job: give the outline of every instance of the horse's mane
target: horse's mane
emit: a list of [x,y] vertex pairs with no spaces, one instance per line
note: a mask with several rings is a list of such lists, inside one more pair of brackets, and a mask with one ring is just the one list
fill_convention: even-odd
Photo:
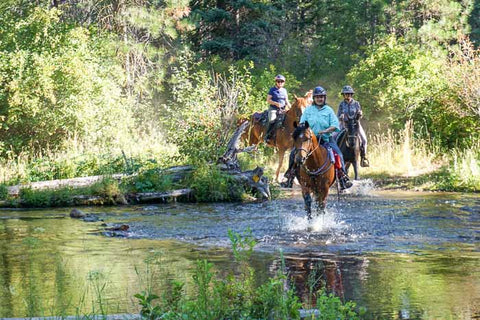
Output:
[[293,139],[295,140],[299,137],[301,133],[305,132],[305,131],[307,128],[308,127],[304,124],[299,124],[295,129],[292,135]]

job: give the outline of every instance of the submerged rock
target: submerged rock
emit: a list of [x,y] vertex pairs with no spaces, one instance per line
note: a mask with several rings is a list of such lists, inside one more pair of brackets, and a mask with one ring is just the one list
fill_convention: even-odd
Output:
[[70,217],[73,218],[78,219],[86,217],[86,214],[80,210],[76,208],[72,209],[70,213]]

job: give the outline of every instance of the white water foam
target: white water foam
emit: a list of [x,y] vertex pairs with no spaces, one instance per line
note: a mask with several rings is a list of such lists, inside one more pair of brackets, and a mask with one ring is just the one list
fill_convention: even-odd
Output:
[[284,217],[284,224],[285,228],[289,231],[296,232],[304,231],[315,232],[325,232],[334,229],[342,229],[346,227],[345,222],[340,220],[335,214],[334,210],[330,209],[331,210],[326,210],[325,214],[320,214],[317,216],[314,214],[311,215],[313,216],[312,220],[308,220],[306,214],[301,216],[288,215]]
[[365,179],[361,180],[352,180],[353,184],[352,188],[346,189],[342,193],[360,196],[372,196],[374,191],[375,191],[375,187],[373,181],[370,179]]

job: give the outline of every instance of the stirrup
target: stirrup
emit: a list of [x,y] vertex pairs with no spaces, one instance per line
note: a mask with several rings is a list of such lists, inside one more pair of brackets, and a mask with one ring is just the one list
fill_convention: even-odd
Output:
[[287,181],[284,181],[280,183],[280,186],[283,188],[293,188],[293,178],[292,180],[288,179]]
[[361,161],[360,165],[362,166],[360,167],[367,167],[371,166],[369,164],[369,160],[365,158],[362,158]]
[[343,190],[347,189],[353,186],[353,184],[350,180],[346,174],[345,174],[340,177],[339,176],[340,189]]

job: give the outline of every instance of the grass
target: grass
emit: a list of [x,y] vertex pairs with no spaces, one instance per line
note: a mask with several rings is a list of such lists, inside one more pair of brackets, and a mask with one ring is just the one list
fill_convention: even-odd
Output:
[[376,134],[369,137],[369,149],[367,155],[370,161],[370,168],[361,168],[361,177],[374,179],[381,187],[400,187],[409,189],[426,190],[451,191],[480,192],[480,140],[474,142],[471,148],[463,150],[457,149],[446,151],[432,141],[413,139],[413,130],[411,124],[407,124],[402,133],[395,134],[391,131],[381,134]]

